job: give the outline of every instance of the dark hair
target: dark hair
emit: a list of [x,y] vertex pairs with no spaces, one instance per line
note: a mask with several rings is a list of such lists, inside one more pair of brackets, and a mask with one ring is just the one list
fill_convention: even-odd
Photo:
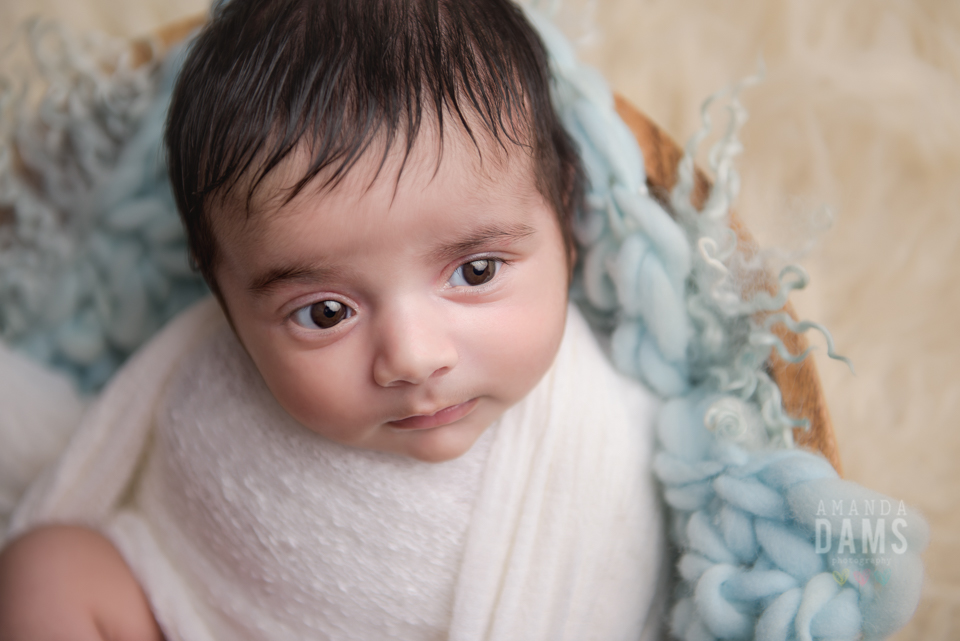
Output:
[[265,177],[305,141],[312,156],[309,167],[286,198],[291,199],[323,170],[329,186],[341,180],[380,135],[386,140],[381,167],[391,146],[401,139],[408,155],[425,118],[435,117],[442,142],[445,115],[466,132],[480,151],[478,135],[487,135],[502,148],[515,144],[531,150],[538,189],[557,213],[569,257],[573,255],[572,219],[583,198],[584,175],[574,145],[562,126],[550,100],[550,76],[543,44],[520,10],[508,0],[231,0],[217,4],[212,19],[195,40],[175,87],[165,133],[171,184],[186,231],[193,260],[215,293],[219,293],[213,276],[217,255],[210,215],[212,197],[222,206],[238,186],[245,189],[247,215],[255,191]]

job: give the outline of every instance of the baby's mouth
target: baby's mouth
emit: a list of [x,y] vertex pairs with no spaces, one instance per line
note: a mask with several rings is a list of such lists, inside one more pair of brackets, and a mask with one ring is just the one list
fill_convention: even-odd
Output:
[[447,425],[463,418],[475,408],[478,398],[474,398],[459,404],[443,408],[432,414],[426,415],[414,415],[387,423],[392,427],[400,429],[427,429]]

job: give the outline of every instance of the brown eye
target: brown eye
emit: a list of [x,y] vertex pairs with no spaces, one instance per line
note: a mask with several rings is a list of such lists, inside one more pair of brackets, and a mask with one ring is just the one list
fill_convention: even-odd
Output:
[[329,328],[334,326],[347,317],[348,307],[337,301],[327,300],[314,304],[310,306],[310,313],[311,319],[318,327],[325,328]]
[[353,314],[353,310],[349,306],[334,300],[324,300],[302,308],[294,312],[294,320],[300,325],[308,329],[330,329]]
[[492,259],[482,259],[466,263],[457,268],[450,280],[450,284],[456,286],[478,286],[487,283],[495,276],[500,261]]

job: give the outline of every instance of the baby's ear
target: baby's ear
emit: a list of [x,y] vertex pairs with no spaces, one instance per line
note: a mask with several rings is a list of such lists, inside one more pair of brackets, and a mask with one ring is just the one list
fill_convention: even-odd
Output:
[[561,214],[561,224],[564,228],[565,241],[570,268],[571,277],[578,258],[578,253],[576,239],[573,232],[574,222],[579,207],[584,206],[585,177],[578,162],[562,162],[562,166],[561,203],[564,210]]
[[572,283],[576,264],[577,264],[578,252],[575,242],[571,242],[568,251],[568,288],[570,283]]

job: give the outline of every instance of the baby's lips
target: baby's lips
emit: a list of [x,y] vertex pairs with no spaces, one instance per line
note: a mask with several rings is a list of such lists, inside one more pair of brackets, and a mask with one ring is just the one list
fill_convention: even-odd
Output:
[[457,421],[469,414],[475,407],[478,399],[474,398],[455,405],[445,407],[429,415],[420,414],[389,422],[390,426],[400,429],[426,429],[443,426]]

